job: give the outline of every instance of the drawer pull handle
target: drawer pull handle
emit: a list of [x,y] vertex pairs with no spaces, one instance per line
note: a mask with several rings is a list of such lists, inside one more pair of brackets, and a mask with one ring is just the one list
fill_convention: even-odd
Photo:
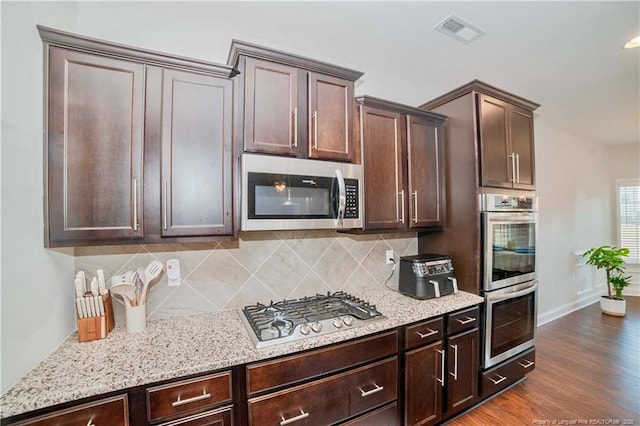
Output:
[[95,425],[92,420],[94,419],[90,419],[86,426],[95,426]]
[[301,414],[291,418],[287,419],[286,420],[284,416],[281,416],[282,420],[279,424],[282,426],[301,420],[305,418],[309,417],[309,412],[305,413],[301,408],[300,410]]
[[195,402],[211,398],[211,394],[207,393],[206,390],[203,390],[203,394],[195,397],[189,398],[183,400],[182,401],[180,396],[178,396],[178,399],[172,403],[172,407],[176,407]]
[[525,359],[523,362],[519,362],[518,364],[522,367],[526,369],[534,365],[536,363],[532,361],[530,361]]
[[366,397],[370,395],[374,394],[383,390],[384,390],[384,386],[378,386],[378,385],[374,383],[375,388],[368,391],[365,391],[361,388],[359,389],[362,397]]
[[434,335],[438,333],[438,330],[427,329],[430,331],[428,332],[429,333],[423,334],[418,331],[416,331],[420,338],[425,338]]
[[476,320],[476,318],[467,316],[464,320],[462,319],[457,319],[458,322],[462,325],[464,325],[472,322]]
[[494,383],[492,384],[496,385],[506,380],[508,378],[504,376],[502,376],[498,374],[497,376],[498,378],[497,380],[493,378],[488,378]]

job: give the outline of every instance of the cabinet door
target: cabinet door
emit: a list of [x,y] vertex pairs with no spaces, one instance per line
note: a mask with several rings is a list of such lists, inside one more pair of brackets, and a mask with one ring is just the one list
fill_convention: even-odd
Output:
[[405,425],[430,425],[438,423],[442,415],[442,401],[444,377],[444,353],[441,340],[439,342],[405,353]]
[[72,242],[143,238],[141,190],[142,186],[144,87],[145,68],[139,64],[52,47],[49,49],[48,108],[48,205],[49,245],[54,246]]
[[404,173],[402,161],[405,143],[405,127],[402,115],[370,107],[361,107],[363,160],[365,188],[364,196],[365,200],[365,229],[394,229],[406,227],[405,223],[408,219],[406,203],[407,196],[403,179]]
[[233,221],[231,196],[232,168],[232,82],[227,79],[181,71],[164,69],[163,74],[162,107],[162,196],[162,236],[220,235],[231,234]]
[[531,190],[535,189],[535,159],[533,129],[533,112],[511,105],[510,108],[510,128],[511,150],[516,156],[516,167],[514,188]]
[[500,100],[480,93],[478,97],[480,137],[481,186],[512,188],[513,166],[514,161],[508,141],[509,135],[508,125],[509,117],[509,104]]
[[298,128],[300,123],[298,111],[298,72],[296,68],[246,57],[245,69],[244,124],[245,151],[295,155],[298,142]]
[[353,97],[354,85],[351,81],[310,72],[308,77],[309,127],[309,157],[313,158],[351,161],[355,161],[355,153],[353,145]]
[[442,226],[443,210],[444,179],[443,166],[442,127],[434,122],[426,119],[407,115],[408,188],[409,208],[409,227]]
[[477,328],[468,331],[448,338],[446,347],[448,372],[447,383],[447,395],[446,412],[447,416],[457,413],[473,405],[477,401],[478,395],[479,338],[479,333]]

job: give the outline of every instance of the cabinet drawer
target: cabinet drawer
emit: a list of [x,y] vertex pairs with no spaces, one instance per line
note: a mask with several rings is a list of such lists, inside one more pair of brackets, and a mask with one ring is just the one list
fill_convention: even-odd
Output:
[[405,349],[411,349],[422,345],[426,345],[443,339],[443,321],[441,317],[438,318],[434,319],[410,326],[405,329]]
[[247,391],[249,395],[281,386],[298,382],[341,370],[353,366],[396,354],[398,350],[398,343],[397,332],[395,331],[380,335],[305,353],[254,364],[247,367]]
[[530,349],[525,353],[482,373],[481,378],[481,397],[484,398],[508,386],[521,378],[526,374],[533,370],[535,366],[535,349]]
[[231,382],[231,372],[225,372],[204,377],[151,388],[147,389],[148,413],[148,418],[150,422],[177,414],[215,405],[230,402],[232,397]]
[[249,399],[249,423],[256,426],[283,425],[287,424],[324,425],[336,423],[365,411],[395,400],[397,396],[397,356],[388,360],[303,385],[264,396]]
[[128,398],[126,394],[114,397],[78,406],[52,413],[32,419],[17,423],[16,425],[58,426],[70,426],[94,424],[96,425],[129,426],[128,403]]
[[479,327],[479,309],[478,305],[462,311],[447,315],[447,334],[450,335],[474,328]]
[[232,423],[232,407],[226,407],[212,411],[209,411],[195,415],[159,425],[157,426],[230,426]]
[[394,426],[398,425],[398,414],[397,403],[393,403],[393,404],[380,408],[372,412],[352,420],[345,423],[341,423],[342,426]]

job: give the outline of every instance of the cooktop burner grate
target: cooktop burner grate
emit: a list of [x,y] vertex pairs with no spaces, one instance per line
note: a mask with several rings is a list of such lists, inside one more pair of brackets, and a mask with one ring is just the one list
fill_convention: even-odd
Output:
[[267,305],[259,303],[243,307],[241,317],[257,347],[297,340],[303,338],[329,333],[359,325],[372,320],[385,318],[376,308],[376,306],[347,293],[341,291],[330,293],[276,302],[272,302]]

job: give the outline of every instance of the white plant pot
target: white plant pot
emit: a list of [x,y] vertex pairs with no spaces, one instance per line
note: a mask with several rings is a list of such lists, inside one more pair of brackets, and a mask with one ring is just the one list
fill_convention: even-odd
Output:
[[606,296],[602,296],[600,300],[600,304],[602,312],[609,315],[616,316],[624,316],[626,312],[626,301],[623,299],[610,299]]

